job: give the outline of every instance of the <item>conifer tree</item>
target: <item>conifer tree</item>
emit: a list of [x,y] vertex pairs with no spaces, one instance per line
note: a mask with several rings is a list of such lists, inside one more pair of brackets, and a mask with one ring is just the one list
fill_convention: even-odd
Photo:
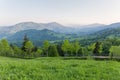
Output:
[[34,47],[33,43],[30,41],[28,41],[26,42],[24,48],[25,46],[25,50],[27,54],[27,55],[31,55],[33,51]]
[[26,34],[25,34],[24,38],[23,41],[24,39],[22,46],[22,48],[21,49],[26,52],[25,44],[29,41],[29,40]]

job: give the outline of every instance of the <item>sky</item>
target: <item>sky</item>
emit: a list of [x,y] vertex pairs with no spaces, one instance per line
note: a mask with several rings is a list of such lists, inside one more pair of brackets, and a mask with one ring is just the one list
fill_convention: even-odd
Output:
[[88,24],[97,23],[108,24],[116,22],[120,22],[120,0],[0,0],[0,26],[7,25],[12,25],[21,22],[27,22],[31,21],[40,23],[57,22],[59,23],[68,25],[69,24]]

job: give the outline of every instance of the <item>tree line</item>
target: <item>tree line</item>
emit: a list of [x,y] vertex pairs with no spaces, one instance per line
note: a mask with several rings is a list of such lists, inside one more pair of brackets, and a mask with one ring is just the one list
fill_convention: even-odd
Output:
[[[120,44],[119,40],[114,40],[113,42],[109,40],[108,40],[101,42],[98,41],[94,43],[90,43],[92,44],[86,46],[82,46],[79,41],[76,40],[76,41],[71,42],[67,39],[65,40],[61,43],[51,43],[47,40],[46,39],[43,43],[43,46],[39,47],[34,45],[33,42],[28,39],[27,35],[25,35],[24,38],[23,42],[21,47],[15,46],[17,45],[9,44],[9,43],[6,39],[2,39],[0,42],[0,55],[3,56],[16,57],[23,58],[27,58],[44,57],[60,57],[58,56],[66,57],[66,56],[68,57],[73,56],[77,57],[84,56],[109,56],[113,57],[113,56],[117,57],[120,56],[120,46],[117,44]],[[115,43],[116,41],[116,45]]]

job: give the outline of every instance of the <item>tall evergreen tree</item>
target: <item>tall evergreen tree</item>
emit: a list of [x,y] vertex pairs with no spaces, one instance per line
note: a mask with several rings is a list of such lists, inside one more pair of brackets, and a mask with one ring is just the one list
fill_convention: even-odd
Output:
[[31,41],[27,41],[25,44],[25,49],[27,50],[25,50],[27,54],[27,55],[31,55],[33,51],[34,47],[33,43]]
[[26,34],[25,34],[24,38],[23,41],[24,39],[23,43],[22,48],[21,48],[24,53],[23,55],[26,56],[31,56],[33,51],[34,51],[34,47],[33,43],[29,40]]
[[64,54],[61,48],[62,44],[57,44],[57,49],[60,56],[64,56]]
[[27,36],[27,34],[26,33],[24,37],[23,41],[24,39],[22,46],[21,50],[22,49],[24,51],[26,51],[25,45],[29,40]]

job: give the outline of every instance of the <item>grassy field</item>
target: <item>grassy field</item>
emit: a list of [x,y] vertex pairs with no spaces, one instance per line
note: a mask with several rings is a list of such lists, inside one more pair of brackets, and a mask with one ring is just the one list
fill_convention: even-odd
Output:
[[85,60],[77,60],[73,59],[69,60],[65,60],[62,58],[41,58],[26,60],[26,59],[8,58],[4,57],[0,57],[0,80],[120,80],[120,63],[116,61],[103,61]]

